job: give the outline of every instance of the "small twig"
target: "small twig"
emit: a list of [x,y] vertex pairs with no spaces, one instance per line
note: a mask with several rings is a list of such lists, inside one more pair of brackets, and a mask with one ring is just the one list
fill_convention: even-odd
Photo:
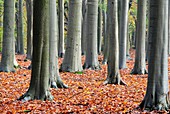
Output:
[[84,90],[82,91],[77,93],[68,98],[69,99],[73,98],[75,96],[80,94],[84,92]]

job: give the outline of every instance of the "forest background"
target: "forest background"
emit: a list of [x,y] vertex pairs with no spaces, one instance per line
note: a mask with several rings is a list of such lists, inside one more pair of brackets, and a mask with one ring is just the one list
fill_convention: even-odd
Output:
[[[27,69],[31,63],[30,60],[26,60],[26,55],[21,55],[17,54],[16,56],[19,67],[17,68],[15,73],[1,73],[0,81],[2,82],[0,88],[0,100],[1,106],[0,104],[1,113],[40,113],[44,112],[49,113],[55,112],[62,113],[102,113],[104,112],[111,113],[115,112],[120,113],[137,113],[142,111],[136,108],[141,102],[146,92],[147,75],[134,75],[130,74],[133,68],[134,63],[135,51],[134,49],[135,45],[131,40],[130,58],[132,59],[127,60],[127,68],[119,71],[123,80],[126,82],[127,86],[117,85],[103,85],[103,81],[106,79],[107,73],[107,66],[105,65],[101,65],[102,69],[97,71],[89,70],[85,70],[82,72],[71,73],[65,72],[60,73],[63,80],[69,87],[68,89],[51,89],[52,93],[54,97],[54,101],[41,101],[37,100],[25,102],[17,101],[17,100],[22,94],[26,92],[29,86],[30,79],[31,75],[31,71]],[[134,37],[134,33],[136,29],[137,13],[137,0],[133,0],[129,13],[129,38]],[[26,4],[23,0],[23,12],[24,34],[24,48],[26,54],[27,40],[27,29]],[[2,50],[3,18],[2,19],[3,13],[3,0],[0,0],[0,50]],[[68,1],[65,1],[65,39],[67,39],[68,9]],[[98,5],[104,11],[106,11],[106,3]],[[99,60],[100,64],[102,64],[103,56],[99,54]],[[61,65],[63,58],[59,58],[59,65]],[[17,41],[17,32],[15,28],[15,37]],[[85,60],[84,56],[82,58],[82,64]],[[166,111],[160,111],[158,112],[166,113]],[[147,24],[148,22],[148,14],[147,16]],[[17,7],[16,10],[17,13]]]

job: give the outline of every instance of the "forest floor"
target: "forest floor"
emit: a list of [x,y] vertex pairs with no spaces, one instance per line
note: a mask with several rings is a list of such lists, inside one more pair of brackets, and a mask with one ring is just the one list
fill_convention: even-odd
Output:
[[[31,71],[26,68],[30,65],[30,61],[24,61],[26,56],[24,55],[17,55],[16,57],[19,64],[22,67],[18,69],[17,68],[15,73],[5,73],[1,72],[0,75],[0,113],[4,114],[27,113],[37,113],[37,114],[41,113],[45,114],[46,113],[62,113],[66,114],[69,113],[86,114],[93,113],[100,114],[107,113],[105,114],[127,113],[131,114],[132,113],[136,114],[140,113],[144,114],[155,113],[169,113],[165,111],[161,111],[157,112],[155,111],[149,112],[136,109],[143,99],[146,91],[147,81],[147,75],[131,75],[130,73],[133,67],[134,63],[134,50],[131,50],[130,53],[133,60],[128,60],[126,69],[120,71],[122,79],[126,82],[127,86],[117,85],[103,85],[104,80],[106,79],[107,73],[107,65],[101,65],[102,69],[98,71],[88,70],[83,71],[83,74],[70,73],[66,72],[61,72],[60,75],[64,83],[70,87],[67,89],[51,89],[51,92],[54,97],[54,101],[41,101],[37,100],[25,102],[18,101],[17,99],[26,92],[29,86],[30,79],[31,75]],[[102,61],[102,56],[99,56],[100,64]],[[60,65],[63,59],[59,59]],[[82,61],[84,61],[85,57],[82,57]]]

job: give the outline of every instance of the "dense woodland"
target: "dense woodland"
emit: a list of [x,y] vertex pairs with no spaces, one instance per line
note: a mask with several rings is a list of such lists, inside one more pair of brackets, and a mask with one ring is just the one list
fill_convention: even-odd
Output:
[[168,61],[170,52],[170,37],[169,20],[170,10],[169,0],[0,0],[0,56],[1,60],[0,65],[0,113],[91,113],[168,113],[170,108],[169,91],[169,65]]

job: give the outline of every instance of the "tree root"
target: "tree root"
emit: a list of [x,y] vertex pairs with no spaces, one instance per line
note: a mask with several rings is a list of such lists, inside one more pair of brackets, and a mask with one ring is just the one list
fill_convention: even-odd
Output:
[[15,69],[13,67],[12,69],[6,68],[0,68],[0,72],[15,72]]
[[127,86],[127,85],[121,78],[120,80],[116,79],[117,80],[111,79],[106,79],[103,83],[104,85],[108,84],[112,84],[123,85]]
[[103,60],[102,63],[104,65],[108,64],[107,63],[107,60]]
[[50,92],[50,91],[47,90],[45,94],[46,95],[42,95],[36,96],[34,95],[29,92],[27,92],[19,98],[16,100],[19,100],[23,102],[24,102],[36,99],[44,101],[47,100],[51,101],[52,99],[53,101],[53,97]]
[[30,101],[28,100],[33,100],[34,99],[33,96],[34,95],[32,95],[27,92],[28,93],[26,93],[16,100],[19,100],[23,102]]
[[59,53],[59,56],[60,58],[64,58],[65,53],[64,55],[64,53]]
[[83,65],[83,69],[98,70],[102,70],[101,69],[100,65],[95,65],[97,66],[93,65],[89,65],[85,64]]
[[133,68],[130,74],[140,74],[138,75],[148,74],[148,71],[145,69],[139,69]]
[[61,81],[59,82],[52,82],[51,84],[51,88],[68,88],[68,86],[62,82]]
[[128,54],[126,57],[127,60],[133,60]]
[[[140,109],[149,111],[156,110],[160,111],[161,110],[166,110],[167,111],[170,107],[169,95],[164,96],[167,98],[160,99],[162,100],[160,102],[156,101],[155,101],[156,99],[153,101],[153,97],[150,93],[150,95],[147,96],[147,94],[144,99],[141,103],[138,108],[140,108]],[[154,102],[158,102],[158,103],[155,104]]]

